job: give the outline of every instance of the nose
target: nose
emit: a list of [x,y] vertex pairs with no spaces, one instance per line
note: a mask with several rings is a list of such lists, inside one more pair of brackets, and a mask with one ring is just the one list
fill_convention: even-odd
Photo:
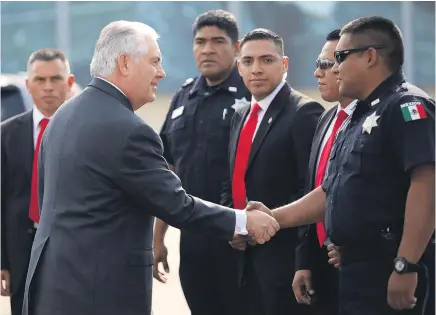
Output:
[[336,61],[335,63],[331,70],[333,73],[333,74],[337,76],[339,72],[338,67],[339,69],[339,65]]
[[53,90],[53,86],[50,80],[45,80],[44,83],[43,87],[44,91],[51,91]]
[[318,67],[317,67],[314,72],[314,77],[319,78],[321,78],[322,77],[324,72]]
[[202,51],[204,54],[208,54],[213,53],[215,49],[214,48],[213,43],[210,41],[206,41],[206,42],[203,47],[203,51]]
[[160,79],[164,79],[166,76],[166,74],[162,66],[161,66],[159,70],[158,71],[157,75]]
[[260,62],[256,60],[254,60],[252,66],[252,74],[259,74],[263,72]]

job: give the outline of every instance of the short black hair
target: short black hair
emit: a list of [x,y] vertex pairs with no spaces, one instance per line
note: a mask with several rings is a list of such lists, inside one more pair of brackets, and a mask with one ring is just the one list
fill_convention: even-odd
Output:
[[194,22],[192,28],[194,37],[200,29],[206,26],[214,26],[226,32],[233,44],[237,42],[239,37],[239,32],[237,22],[235,16],[229,12],[222,10],[210,10],[198,16]]
[[69,73],[70,67],[68,59],[62,51],[58,49],[44,48],[45,49],[40,49],[32,53],[28,59],[27,68],[28,72],[30,70],[30,66],[36,61],[52,61],[58,59],[62,61],[65,65],[66,69]]
[[404,62],[404,51],[403,38],[400,30],[391,20],[377,16],[373,16],[369,17],[362,17],[354,20],[345,25],[342,29],[340,35],[348,34],[355,35],[364,35],[368,38],[366,43],[361,43],[364,45],[379,45],[384,47],[377,52],[385,59],[385,63],[388,69],[392,72],[394,72],[401,68]]
[[243,46],[246,42],[256,40],[268,40],[272,42],[277,46],[279,54],[280,53],[283,57],[284,53],[284,46],[282,37],[277,34],[274,32],[268,29],[260,28],[258,28],[251,31],[245,35],[242,39],[240,43],[241,50]]
[[340,39],[340,34],[341,30],[340,29],[336,29],[332,31],[326,36],[326,41],[336,41]]

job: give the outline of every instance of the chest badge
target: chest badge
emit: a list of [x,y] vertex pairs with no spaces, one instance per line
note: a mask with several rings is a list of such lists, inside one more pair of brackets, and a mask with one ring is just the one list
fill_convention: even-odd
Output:
[[235,99],[235,102],[231,107],[236,111],[241,108],[245,106],[250,104],[250,101],[249,101],[244,97],[240,99]]
[[378,125],[377,120],[381,117],[376,115],[376,111],[366,118],[362,126],[362,134],[366,133],[371,134],[372,128],[377,127]]

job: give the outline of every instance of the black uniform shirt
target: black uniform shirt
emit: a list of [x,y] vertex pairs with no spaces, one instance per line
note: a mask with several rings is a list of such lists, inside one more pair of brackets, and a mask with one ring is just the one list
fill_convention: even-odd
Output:
[[250,102],[251,96],[235,67],[229,77],[220,85],[213,87],[207,86],[205,78],[201,76],[193,79],[188,79],[175,95],[171,102],[170,108],[160,134],[164,147],[164,156],[169,164],[174,165],[176,174],[180,177],[184,188],[190,194],[212,202],[219,203],[222,186],[228,172],[228,151],[230,132],[230,123],[236,107],[243,105],[246,102]]
[[404,219],[406,198],[410,185],[410,176],[413,168],[424,163],[435,163],[435,103],[422,90],[405,82],[402,70],[393,74],[374,90],[367,99],[358,102],[355,112],[344,124],[343,130],[340,130],[334,147],[331,154],[327,178],[322,186],[327,195],[326,212],[326,229],[331,241],[338,245],[349,245],[371,241],[380,236],[381,230],[391,227]]

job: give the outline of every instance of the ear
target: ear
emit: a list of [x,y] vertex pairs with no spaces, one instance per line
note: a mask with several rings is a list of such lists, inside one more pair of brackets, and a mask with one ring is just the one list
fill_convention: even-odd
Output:
[[288,70],[289,62],[289,58],[287,56],[283,56],[283,71],[285,74]]
[[129,58],[130,57],[125,54],[122,54],[117,57],[117,66],[119,70],[123,76],[127,76],[130,72],[131,71],[130,67]]
[[367,51],[368,58],[367,60],[367,64],[368,68],[374,67],[377,63],[379,58],[380,58],[378,54],[377,56],[377,52],[376,49],[372,48],[369,48]]
[[71,89],[71,86],[72,88],[74,81],[75,83],[75,76],[72,74],[71,73],[68,77],[68,78],[67,82],[70,89]]
[[29,79],[27,76],[25,83],[26,83],[26,87],[29,92],[30,92],[29,87]]
[[240,51],[240,41],[238,40],[234,45],[234,57],[237,57],[239,55]]
[[239,74],[242,76],[241,69],[241,61],[239,60],[237,60],[237,65]]

